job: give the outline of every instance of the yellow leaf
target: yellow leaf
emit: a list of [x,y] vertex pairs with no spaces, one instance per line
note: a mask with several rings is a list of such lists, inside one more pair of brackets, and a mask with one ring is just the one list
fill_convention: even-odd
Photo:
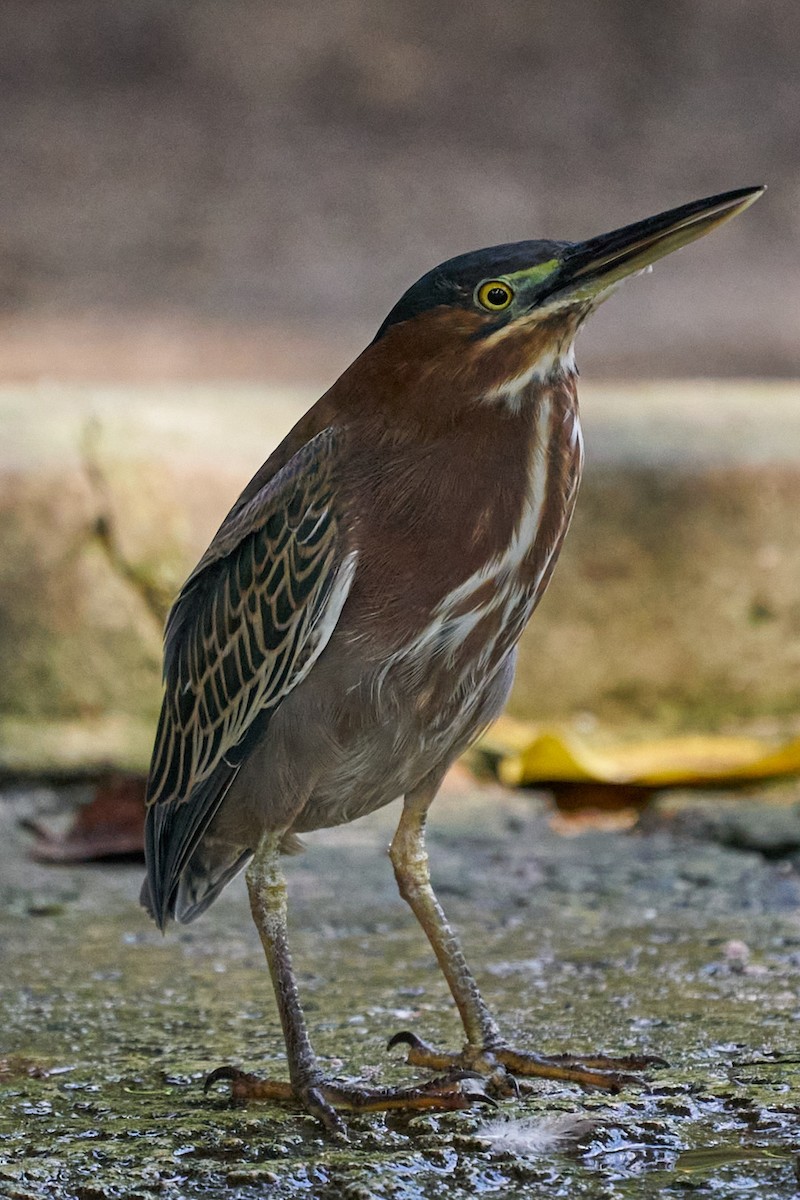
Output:
[[490,730],[481,746],[486,753],[499,759],[497,770],[501,781],[511,786],[531,786],[552,783],[594,783],[638,786],[652,788],[735,785],[800,774],[800,737],[777,747],[758,738],[740,736],[688,735],[596,749],[579,735],[556,727],[533,730],[527,726],[527,740],[522,745],[521,726],[504,724],[495,732]]

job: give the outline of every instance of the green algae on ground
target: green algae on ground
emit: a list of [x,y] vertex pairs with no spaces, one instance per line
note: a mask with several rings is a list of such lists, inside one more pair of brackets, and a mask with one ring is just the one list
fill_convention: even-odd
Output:
[[[233,887],[200,924],[159,936],[136,907],[136,867],[38,868],[26,863],[7,808],[2,809],[0,936],[3,944],[3,1057],[17,1068],[0,1075],[0,1195],[7,1200],[108,1200],[147,1197],[348,1197],[352,1200],[540,1194],[569,1198],[684,1197],[688,1190],[724,1189],[725,1196],[792,1196],[800,1095],[800,1067],[791,1057],[800,1002],[800,882],[792,865],[657,832],[647,836],[589,833],[575,839],[556,838],[531,801],[489,789],[479,797],[445,797],[433,818],[432,857],[441,898],[458,925],[487,995],[510,1036],[536,1048],[659,1052],[672,1065],[651,1075],[649,1086],[611,1097],[544,1082],[500,1112],[527,1122],[563,1112],[604,1118],[569,1151],[534,1157],[504,1154],[476,1135],[487,1118],[482,1110],[441,1116],[351,1118],[349,1145],[336,1147],[304,1114],[274,1105],[232,1109],[223,1092],[203,1095],[205,1073],[223,1061],[284,1075],[281,1037],[258,942],[240,890]],[[384,1050],[388,1036],[406,1026],[443,1045],[458,1044],[458,1024],[423,937],[396,895],[383,853],[394,814],[386,813],[312,839],[308,854],[288,864],[295,959],[315,1044],[330,1071],[389,1082],[409,1079],[412,1071]],[[58,910],[30,916],[28,895],[58,897]],[[748,957],[729,951],[736,943],[751,947]]]

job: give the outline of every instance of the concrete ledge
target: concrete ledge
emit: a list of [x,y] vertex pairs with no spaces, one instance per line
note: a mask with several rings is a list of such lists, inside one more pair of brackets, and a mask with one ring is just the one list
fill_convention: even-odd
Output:
[[[710,728],[775,715],[789,722],[797,710],[800,672],[800,385],[707,382],[582,388],[588,465],[574,524],[553,583],[524,639],[512,712],[534,718],[568,718],[589,712],[602,721]],[[207,542],[237,491],[316,394],[242,385],[147,388],[45,386],[0,389],[0,415],[4,436],[0,450],[0,770],[75,769],[107,762],[143,766],[159,701],[160,629],[171,597]]]

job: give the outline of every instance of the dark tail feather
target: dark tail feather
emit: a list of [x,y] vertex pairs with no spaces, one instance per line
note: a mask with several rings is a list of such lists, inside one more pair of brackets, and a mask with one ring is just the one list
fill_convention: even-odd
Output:
[[243,850],[238,853],[228,845],[223,859],[218,848],[203,843],[198,848],[181,875],[173,907],[174,919],[183,924],[191,923],[212,904],[227,885],[247,864],[253,855],[251,850]]
[[145,835],[146,878],[140,896],[140,901],[162,931],[174,914],[181,876],[224,799],[238,771],[238,766],[231,766],[223,760],[209,778],[192,791],[186,799],[152,803],[146,814]]
[[[214,902],[221,892],[246,866],[252,857],[254,850],[235,845],[221,837],[208,833],[199,843],[181,874],[172,909],[173,918],[183,924],[194,921]],[[286,832],[281,840],[281,854],[295,855],[303,852],[304,846],[300,838],[291,832]],[[143,903],[148,907],[143,888]]]

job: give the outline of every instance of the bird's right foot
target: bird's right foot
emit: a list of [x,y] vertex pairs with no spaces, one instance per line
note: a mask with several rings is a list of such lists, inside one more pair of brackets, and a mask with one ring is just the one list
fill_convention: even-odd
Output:
[[250,1101],[270,1101],[299,1104],[320,1121],[329,1132],[340,1137],[346,1137],[346,1130],[339,1111],[362,1113],[400,1109],[412,1111],[458,1111],[479,1103],[496,1107],[496,1103],[484,1092],[479,1075],[472,1071],[457,1071],[421,1084],[404,1087],[375,1087],[329,1079],[321,1075],[311,1079],[307,1084],[296,1086],[288,1082],[261,1078],[231,1066],[223,1066],[213,1071],[206,1079],[204,1087],[206,1093],[216,1082],[225,1081],[231,1083],[231,1102],[244,1105]]
[[645,1082],[634,1072],[669,1065],[660,1057],[642,1055],[614,1058],[603,1054],[584,1056],[560,1054],[550,1056],[528,1051],[519,1051],[500,1040],[484,1047],[467,1044],[460,1052],[442,1052],[429,1045],[411,1031],[403,1031],[393,1036],[388,1043],[388,1050],[401,1044],[409,1047],[406,1056],[406,1064],[434,1070],[472,1069],[486,1077],[502,1093],[507,1077],[534,1077],[580,1084],[585,1087],[617,1093],[627,1085],[641,1085]]

